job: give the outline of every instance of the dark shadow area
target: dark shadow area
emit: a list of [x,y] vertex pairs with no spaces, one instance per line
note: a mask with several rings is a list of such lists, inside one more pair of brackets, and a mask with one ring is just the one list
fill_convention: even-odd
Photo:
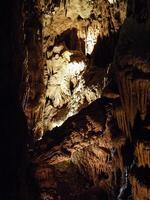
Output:
[[[85,72],[84,73],[84,77],[85,83],[87,86],[91,86],[92,84],[96,85],[97,83],[101,83],[102,85],[102,81],[106,75],[106,71],[109,65],[110,67],[110,69],[109,74],[107,74],[109,81],[111,81],[109,85],[107,85],[107,88],[105,87],[104,95],[103,93],[102,95],[107,97],[110,94],[114,94],[114,95],[118,94],[118,88],[114,74],[114,70],[113,67],[110,66],[113,62],[115,51],[118,41],[119,37],[120,29],[119,31],[115,33],[111,33],[108,37],[104,37],[102,38],[99,36],[97,40],[97,42],[91,55],[87,55],[87,58],[90,64],[90,65],[94,66],[93,69],[87,68]],[[88,75],[89,73],[90,75],[90,76]]]
[[[80,44],[78,43],[83,41],[79,41],[82,39],[79,40],[77,34],[77,29],[75,28],[71,28],[73,29],[68,29],[65,31],[60,35],[59,34],[55,40],[55,44],[64,43],[69,50],[78,50],[79,45]],[[82,45],[83,47],[83,44],[81,42]]]
[[0,174],[1,189],[0,190],[0,200],[31,200],[30,195],[29,189],[27,185],[28,178],[27,169],[29,165],[29,159],[27,151],[28,131],[25,117],[23,113],[19,99],[19,92],[23,60],[22,32],[21,31],[22,15],[21,17],[22,4],[21,0],[6,0],[1,3],[0,10],[1,20],[2,18],[0,36],[1,40],[1,52],[0,75],[0,92],[1,90],[0,99],[0,120],[1,124],[0,129],[0,151],[1,155]]
[[54,0],[50,1],[51,0],[45,0],[45,6],[47,9],[48,10],[54,11],[55,6],[56,7],[59,7],[60,6],[60,2],[62,1],[58,0]]
[[93,65],[101,68],[104,68],[109,65],[108,64],[113,62],[114,53],[115,51],[115,47],[116,47],[119,35],[119,31],[118,33],[111,33],[109,37],[105,37],[101,38],[100,36],[98,37],[97,42],[91,55],[91,57]]
[[139,111],[136,116],[134,125],[133,130],[133,138],[132,140],[135,144],[137,140],[138,141],[150,141],[150,131],[148,127],[149,126],[148,124],[150,115],[148,112],[148,115],[147,115],[145,120],[143,122],[141,119]]
[[141,185],[143,185],[147,187],[148,188],[150,188],[150,183],[149,185],[150,181],[150,168],[147,167],[149,166],[143,167],[139,167],[139,168],[135,166],[132,170],[131,174],[135,176]]
[[122,148],[122,153],[124,156],[123,157],[124,165],[127,167],[132,165],[134,158],[134,145],[130,142],[129,138],[126,142],[125,146]]
[[108,192],[102,189],[100,189],[98,188],[93,186],[92,188],[87,191],[84,192],[80,194],[75,198],[72,200],[88,200],[86,199],[91,200],[100,200],[100,199],[104,200],[108,200],[109,198],[107,193]]
[[128,0],[127,13],[127,17],[132,16],[140,23],[141,23],[148,19],[150,15],[150,13],[148,7],[149,3],[148,1],[150,0]]

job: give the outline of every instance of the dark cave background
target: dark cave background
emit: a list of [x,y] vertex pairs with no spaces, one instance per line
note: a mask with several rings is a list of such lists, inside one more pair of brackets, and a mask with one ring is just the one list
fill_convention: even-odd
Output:
[[19,99],[19,90],[21,78],[22,69],[23,51],[22,44],[20,44],[20,39],[22,36],[20,24],[21,9],[22,1],[18,0],[10,1],[12,0],[8,0],[1,2],[0,10],[1,22],[1,29],[0,33],[1,43],[1,54],[0,77],[0,88],[1,92],[0,99],[0,111],[1,115],[0,118],[1,126],[0,131],[1,135],[0,144],[1,159],[0,170],[0,180],[1,184],[0,195],[0,199],[7,200],[12,199],[16,200],[23,199],[30,199],[26,196],[28,192],[22,191],[26,188],[21,186],[24,185],[25,187],[25,175],[26,167],[28,163],[26,144],[28,133],[27,129],[26,120],[23,113]]

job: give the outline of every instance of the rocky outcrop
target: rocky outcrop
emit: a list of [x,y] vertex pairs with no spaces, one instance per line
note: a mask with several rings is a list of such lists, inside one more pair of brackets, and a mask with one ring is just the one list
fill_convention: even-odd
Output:
[[[129,17],[126,19],[124,24],[120,33],[119,40],[116,50],[115,61],[115,70],[123,109],[125,113],[126,129],[130,130],[129,136],[131,141],[131,145],[133,145],[133,153],[135,157],[132,172],[130,176],[130,182],[132,186],[132,191],[133,199],[149,199],[149,186],[147,177],[149,172],[149,146],[150,148],[149,139],[150,141],[149,132],[149,119],[149,105],[150,101],[149,96],[149,82],[150,84],[149,75],[149,56],[150,50],[148,45],[150,32],[149,25],[149,9],[150,9],[148,0],[144,2],[140,1],[136,2],[133,1],[130,8],[131,8]],[[123,123],[122,128],[123,130]]]
[[[64,166],[64,164],[68,166],[63,169],[64,173],[68,173],[68,168],[71,164],[75,168],[79,170],[82,175],[87,178],[89,183],[91,182],[93,188],[95,188],[100,194],[102,190],[107,196],[111,195],[115,196],[112,198],[117,198],[118,180],[121,184],[121,175],[123,175],[124,165],[123,156],[122,158],[121,150],[124,145],[126,141],[125,136],[119,131],[117,126],[115,126],[115,122],[109,111],[109,113],[107,109],[107,104],[105,105],[101,100],[97,100],[91,104],[88,108],[82,110],[76,116],[72,117],[65,122],[64,125],[59,128],[54,129],[50,137],[48,133],[45,139],[37,144],[35,148],[36,150],[33,154],[32,162],[37,166],[35,172],[40,190],[43,188],[43,184],[47,184],[48,180],[52,181],[54,179],[46,175],[51,168],[54,168],[52,174],[56,176],[60,168]],[[54,199],[58,198],[60,192],[57,184],[60,180],[61,175],[55,179],[56,183],[53,193],[49,191],[49,196],[53,196],[54,191],[58,195]],[[68,195],[67,199],[75,199],[76,194],[72,193]],[[79,182],[75,183],[72,183],[71,189],[76,186]],[[62,193],[60,198],[65,199],[65,190],[63,195]],[[61,138],[57,140],[56,135],[59,134]],[[39,171],[39,167],[44,172],[40,173]],[[43,165],[47,167],[44,171]],[[89,192],[89,186],[88,189],[83,188]],[[66,181],[69,182],[70,178]],[[99,109],[96,111],[97,107]],[[118,178],[120,173],[120,178]],[[98,197],[96,195],[96,200]],[[44,199],[45,197],[40,198]],[[78,192],[82,193],[81,191]]]
[[47,130],[51,130],[55,127],[59,126],[69,117],[75,114],[95,100],[101,97],[102,91],[104,84],[103,80],[106,75],[107,69],[112,60],[117,39],[118,32],[125,18],[126,3],[124,1],[113,3],[105,0],[97,1],[78,1],[74,0],[56,1],[45,1],[39,0],[35,2],[30,1],[25,3],[25,29],[26,51],[26,56],[24,70],[24,76],[23,85],[24,89],[23,96],[23,108],[28,120],[28,126],[35,138],[40,139]]
[[103,84],[104,70],[96,70],[92,72],[88,72],[88,75],[92,75],[90,77],[89,86],[87,86],[85,81],[84,74],[88,67],[86,56],[82,52],[75,50],[69,50],[63,45],[54,47],[51,53],[51,57],[47,61],[47,78],[46,83],[47,87],[46,92],[46,101],[44,111],[44,131],[51,130],[57,126],[59,126],[69,117],[77,113],[84,107],[89,104],[93,101],[101,96]]
[[150,164],[149,153],[149,102],[149,81],[150,77],[149,62],[149,33],[149,12],[150,6],[148,1],[134,0],[126,2],[122,0],[110,1],[105,0],[95,1],[91,0],[79,1],[74,0],[50,1],[39,0],[35,2],[25,2],[25,28],[26,58],[24,64],[24,74],[22,83],[23,89],[22,102],[24,111],[27,118],[29,131],[32,137],[40,140],[28,145],[33,169],[32,175],[37,185],[37,189],[41,200],[48,199],[87,199],[87,195],[92,199],[116,199],[120,200],[127,199],[141,200],[149,199],[149,168]]

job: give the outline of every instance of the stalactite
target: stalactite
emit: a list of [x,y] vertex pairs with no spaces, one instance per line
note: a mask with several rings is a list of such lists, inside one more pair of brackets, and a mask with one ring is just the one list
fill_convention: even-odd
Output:
[[139,167],[143,166],[144,167],[148,166],[150,169],[150,143],[148,142],[143,143],[145,142],[139,142],[136,144],[135,153],[135,154],[137,158],[138,165]]
[[123,107],[118,105],[113,108],[114,117],[116,118],[118,126],[122,131],[124,133],[130,138],[130,125],[127,118],[126,113],[123,109]]
[[68,2],[70,5],[70,0],[62,0],[62,1],[64,8],[65,12],[65,16],[67,16],[67,10]]
[[[148,98],[150,85],[149,80],[145,80],[139,79],[132,80],[127,76],[126,76],[124,72],[122,72],[120,73],[119,88],[121,96],[121,100],[123,105],[123,109],[125,110],[126,115],[127,117],[128,116],[127,123],[130,122],[131,127],[133,127],[135,119],[135,117],[138,111],[139,111],[140,115],[142,120],[144,120],[147,113],[147,107],[149,100],[149,96]],[[121,125],[121,118],[118,122],[119,126]],[[129,128],[129,125],[127,125],[125,126]],[[117,115],[121,115],[120,113]],[[129,134],[130,134],[129,130],[128,133]],[[130,137],[131,139],[131,134]],[[124,120],[123,118],[122,120]]]
[[141,119],[144,120],[147,113],[148,96],[148,93],[150,85],[150,81],[148,80],[142,81],[144,80],[137,80],[136,82],[136,86],[137,100],[137,104],[138,110],[139,110],[141,115]]
[[119,87],[121,95],[121,99],[123,104],[123,106],[129,118],[129,120],[131,124],[132,127],[134,123],[135,114],[136,114],[135,106],[131,106],[133,105],[133,99],[132,84],[131,80],[128,80],[126,77],[122,76],[121,75],[119,82]]

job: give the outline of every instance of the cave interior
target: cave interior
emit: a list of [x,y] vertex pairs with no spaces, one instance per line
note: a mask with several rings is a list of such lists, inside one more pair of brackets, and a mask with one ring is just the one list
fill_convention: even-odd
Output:
[[12,0],[5,0],[1,6],[1,67],[0,80],[1,96],[0,100],[1,116],[1,173],[0,177],[1,183],[0,200],[150,200],[150,63],[150,0]]

